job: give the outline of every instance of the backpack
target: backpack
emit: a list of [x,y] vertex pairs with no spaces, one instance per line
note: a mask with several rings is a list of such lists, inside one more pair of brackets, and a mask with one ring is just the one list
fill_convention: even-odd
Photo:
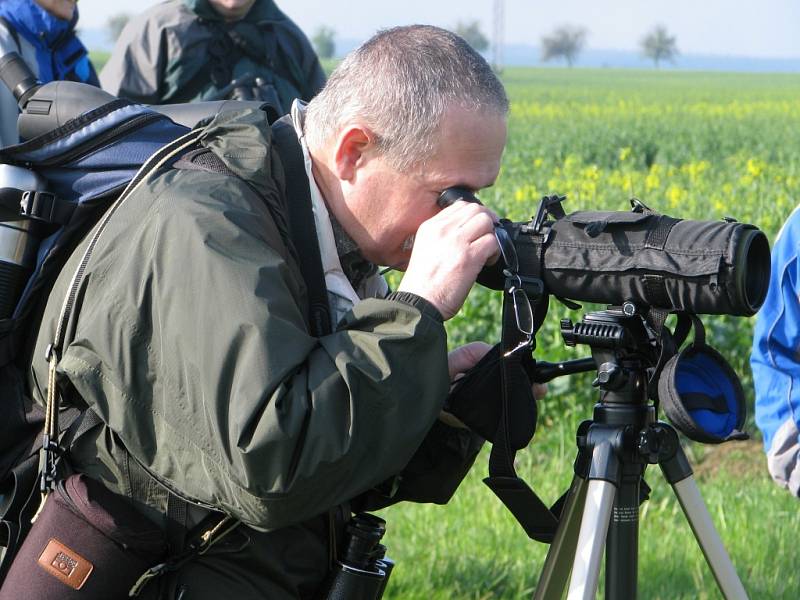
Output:
[[[161,167],[166,160],[179,161],[203,129],[191,130],[149,107],[110,97],[110,101],[20,144],[0,149],[0,586],[40,504],[39,492],[56,481],[55,463],[82,433],[101,421],[92,410],[72,407],[59,409],[56,429],[48,439],[44,411],[32,401],[27,381],[32,350],[48,296],[67,259],[90,232],[96,237],[116,206],[152,169]],[[287,172],[287,194],[307,198],[307,202],[292,202],[288,214],[287,235],[294,242],[310,295],[312,329],[319,333],[330,327],[326,295],[302,153],[290,122],[274,123],[275,145]],[[3,263],[3,236],[13,234],[34,247],[27,252],[30,265]],[[238,106],[229,102],[222,107],[210,102],[211,114]],[[204,161],[204,170],[223,171],[225,165]],[[187,108],[192,120],[203,113],[201,104]],[[14,298],[5,307],[2,298]],[[80,269],[72,281],[80,279]]]
[[[149,155],[189,130],[150,109],[120,99],[83,115],[46,134],[0,151],[0,172],[5,176],[0,181],[0,239],[16,234],[25,227],[27,233],[17,236],[33,248],[26,253],[33,254],[32,264],[2,262],[0,266],[0,309],[0,400],[2,404],[0,423],[0,516],[0,546],[7,547],[0,570],[0,579],[4,574],[12,556],[24,537],[38,502],[36,490],[44,415],[40,407],[32,402],[26,381],[31,349],[48,294],[68,257],[112,201],[116,199]],[[46,180],[48,189],[21,189],[8,186],[19,180],[20,169],[33,169],[40,180]],[[61,414],[59,421],[64,432],[80,413],[72,409]]]

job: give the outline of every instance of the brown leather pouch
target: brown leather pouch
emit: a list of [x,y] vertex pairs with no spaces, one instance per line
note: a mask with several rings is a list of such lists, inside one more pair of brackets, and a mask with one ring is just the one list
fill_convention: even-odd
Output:
[[163,532],[153,523],[130,506],[124,498],[111,492],[101,484],[83,475],[69,476],[50,494],[42,511],[20,549],[0,590],[0,600],[111,600],[127,598],[129,590],[145,570],[163,558],[167,547]]

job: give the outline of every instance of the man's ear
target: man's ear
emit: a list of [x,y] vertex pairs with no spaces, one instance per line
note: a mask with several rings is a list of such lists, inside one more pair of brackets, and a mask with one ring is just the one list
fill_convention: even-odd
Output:
[[344,129],[338,138],[334,158],[334,162],[337,176],[340,180],[353,181],[359,168],[366,162],[368,154],[374,147],[374,136],[372,132],[363,126],[352,125]]

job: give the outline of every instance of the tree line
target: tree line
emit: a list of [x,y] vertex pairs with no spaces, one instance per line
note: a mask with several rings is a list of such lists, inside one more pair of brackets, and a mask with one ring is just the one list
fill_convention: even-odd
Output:
[[[587,28],[571,25],[562,25],[540,39],[541,60],[545,62],[563,60],[569,67],[573,66],[585,46],[588,35]],[[676,36],[670,34],[665,25],[656,25],[641,38],[639,45],[641,54],[653,62],[657,69],[663,62],[674,62],[678,52]],[[479,21],[459,21],[452,30],[462,37],[479,52],[486,52],[490,46],[490,40],[482,31]],[[334,57],[336,50],[336,32],[333,28],[323,25],[316,30],[311,37],[311,41],[319,57],[325,59]],[[106,25],[111,40],[116,40],[131,16],[126,13],[121,13],[108,18]]]
[[[541,61],[548,62],[554,60],[564,60],[568,66],[572,67],[585,46],[588,35],[587,28],[565,25],[557,28],[549,34],[543,36],[540,41]],[[674,62],[678,52],[676,36],[670,34],[664,25],[656,25],[641,38],[639,45],[641,54],[653,62],[657,69],[663,62]],[[479,52],[486,52],[490,46],[490,39],[483,33],[479,21],[457,22],[453,31],[462,37]],[[332,58],[335,52],[335,30],[329,27],[321,26],[311,39],[319,56],[323,58]]]

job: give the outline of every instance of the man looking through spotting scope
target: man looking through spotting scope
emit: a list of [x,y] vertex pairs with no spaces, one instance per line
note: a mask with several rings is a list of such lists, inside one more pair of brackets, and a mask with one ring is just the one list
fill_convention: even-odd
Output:
[[[144,587],[141,598],[225,599],[247,600],[320,597],[341,550],[349,514],[402,501],[447,502],[472,464],[483,440],[441,413],[452,379],[475,365],[489,347],[477,342],[447,353],[444,323],[458,312],[482,267],[499,259],[494,214],[481,204],[457,201],[442,209],[437,202],[442,190],[455,186],[477,191],[495,183],[506,138],[507,97],[488,64],[457,35],[430,26],[411,26],[382,31],[346,58],[307,107],[296,102],[291,114],[270,127],[261,110],[219,114],[204,130],[197,143],[149,177],[114,211],[92,250],[56,366],[64,404],[86,403],[102,420],[74,441],[67,460],[76,471],[127,499],[130,505],[164,531],[169,544],[167,563],[197,540],[209,515],[225,515],[242,524],[189,560],[175,561]],[[49,299],[35,351],[31,382],[37,402],[45,402],[48,376],[45,348],[52,340],[68,284],[85,248],[79,247],[64,269]],[[315,236],[298,239],[291,212],[305,201],[313,214]],[[310,250],[320,258],[324,311],[315,300],[315,282],[303,263]],[[376,265],[406,270],[397,291],[390,292]],[[297,149],[299,169],[293,170],[286,159],[289,142]]]

